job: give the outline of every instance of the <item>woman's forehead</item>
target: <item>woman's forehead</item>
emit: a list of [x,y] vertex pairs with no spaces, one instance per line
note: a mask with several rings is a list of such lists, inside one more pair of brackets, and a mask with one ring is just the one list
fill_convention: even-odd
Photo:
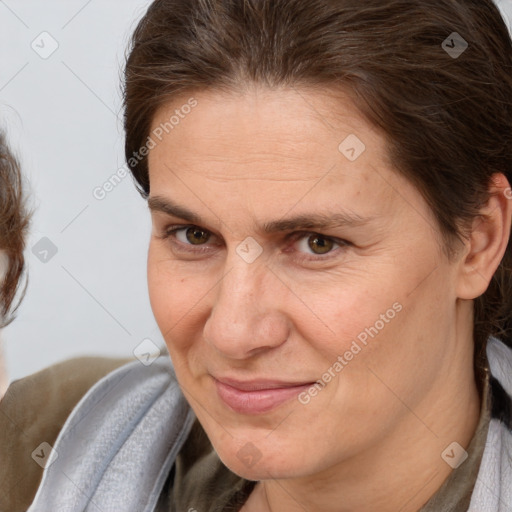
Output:
[[[336,155],[340,143],[349,135],[355,134],[374,144],[382,135],[365,120],[347,95],[338,94],[335,98],[329,91],[290,88],[268,89],[261,87],[241,93],[230,93],[214,90],[207,90],[176,99],[160,108],[152,120],[151,132],[157,141],[162,138],[178,143],[189,142],[198,146],[195,153],[201,152],[209,139],[213,140],[223,152],[236,150],[241,153],[254,151],[277,150],[272,156],[279,159],[281,146],[293,145],[293,151],[285,151],[288,158],[297,153],[297,159],[308,152],[312,155],[319,150]],[[186,110],[187,102],[192,96],[198,104],[192,109]],[[265,149],[260,145],[265,142]]]
[[[204,178],[213,182],[226,183],[238,180],[254,187],[257,181],[267,181],[288,186],[319,181],[324,185],[343,182],[364,184],[371,181],[376,166],[388,165],[385,139],[365,121],[348,99],[343,103],[318,93],[304,92],[300,94],[291,89],[229,96],[211,91],[195,96],[197,106],[173,125],[167,124],[180,108],[180,102],[175,102],[158,111],[153,121],[150,137],[154,142],[148,157],[149,168],[152,182],[164,169],[171,173],[186,172],[191,179]],[[335,107],[339,112],[333,113]]]

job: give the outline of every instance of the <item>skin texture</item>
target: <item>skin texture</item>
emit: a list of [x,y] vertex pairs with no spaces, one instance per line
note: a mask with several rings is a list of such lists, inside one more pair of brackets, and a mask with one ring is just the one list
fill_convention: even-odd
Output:
[[[480,403],[473,373],[472,300],[484,291],[504,252],[510,227],[510,203],[502,193],[509,183],[499,174],[483,219],[475,221],[472,234],[450,262],[442,250],[436,221],[417,189],[393,170],[387,158],[385,137],[363,119],[348,98],[325,91],[285,89],[273,90],[255,87],[231,94],[209,91],[193,94],[199,105],[151,150],[149,158],[153,231],[148,256],[149,291],[154,314],[168,346],[181,387],[222,461],[233,471],[246,478],[259,481],[242,511],[416,511],[432,496],[453,469],[440,457],[444,449],[454,441],[467,448],[478,422]],[[373,326],[395,303],[401,308],[355,356],[305,405],[295,398],[266,413],[255,415],[235,413],[219,399],[213,376],[246,380],[264,378],[306,383],[319,380],[367,327]],[[262,227],[267,223],[301,215],[342,213],[347,212],[372,220],[359,225],[268,233]],[[351,133],[365,143],[366,150],[352,162],[337,147]],[[201,217],[192,223],[161,211],[157,201],[172,201]],[[255,239],[264,252],[249,264],[236,249],[248,237]],[[184,97],[161,109],[154,118],[153,128],[166,121],[188,97]],[[203,244],[191,244],[184,228],[195,224],[205,231]],[[320,233],[327,252],[319,255],[314,233]],[[255,456],[252,465],[238,455],[248,451]],[[167,237],[169,228],[178,225],[182,230]]]

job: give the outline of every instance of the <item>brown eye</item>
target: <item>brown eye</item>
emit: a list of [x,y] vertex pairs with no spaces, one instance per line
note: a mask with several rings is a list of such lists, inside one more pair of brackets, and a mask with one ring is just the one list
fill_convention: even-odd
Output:
[[191,227],[186,230],[186,238],[189,243],[195,245],[200,245],[206,243],[210,238],[210,234],[206,231],[195,227]]
[[323,237],[319,235],[313,235],[308,238],[308,246],[314,254],[325,254],[331,251],[335,244],[332,240]]

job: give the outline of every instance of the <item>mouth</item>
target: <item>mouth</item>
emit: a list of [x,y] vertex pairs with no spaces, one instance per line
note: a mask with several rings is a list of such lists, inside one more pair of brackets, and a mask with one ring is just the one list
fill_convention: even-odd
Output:
[[237,381],[230,379],[214,379],[218,395],[222,402],[232,410],[240,414],[254,415],[261,414],[272,410],[282,405],[292,399],[296,397],[302,392],[308,389],[315,382],[301,383],[296,383],[266,380],[241,381]]

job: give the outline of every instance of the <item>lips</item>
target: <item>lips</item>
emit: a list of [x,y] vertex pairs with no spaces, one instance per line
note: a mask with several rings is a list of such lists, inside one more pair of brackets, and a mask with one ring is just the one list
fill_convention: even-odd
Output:
[[262,379],[258,380],[244,381],[239,381],[227,378],[215,379],[216,389],[220,398],[226,405],[237,413],[250,415],[261,414],[274,409],[288,401],[296,397],[302,392],[309,388],[313,383],[296,383]]

